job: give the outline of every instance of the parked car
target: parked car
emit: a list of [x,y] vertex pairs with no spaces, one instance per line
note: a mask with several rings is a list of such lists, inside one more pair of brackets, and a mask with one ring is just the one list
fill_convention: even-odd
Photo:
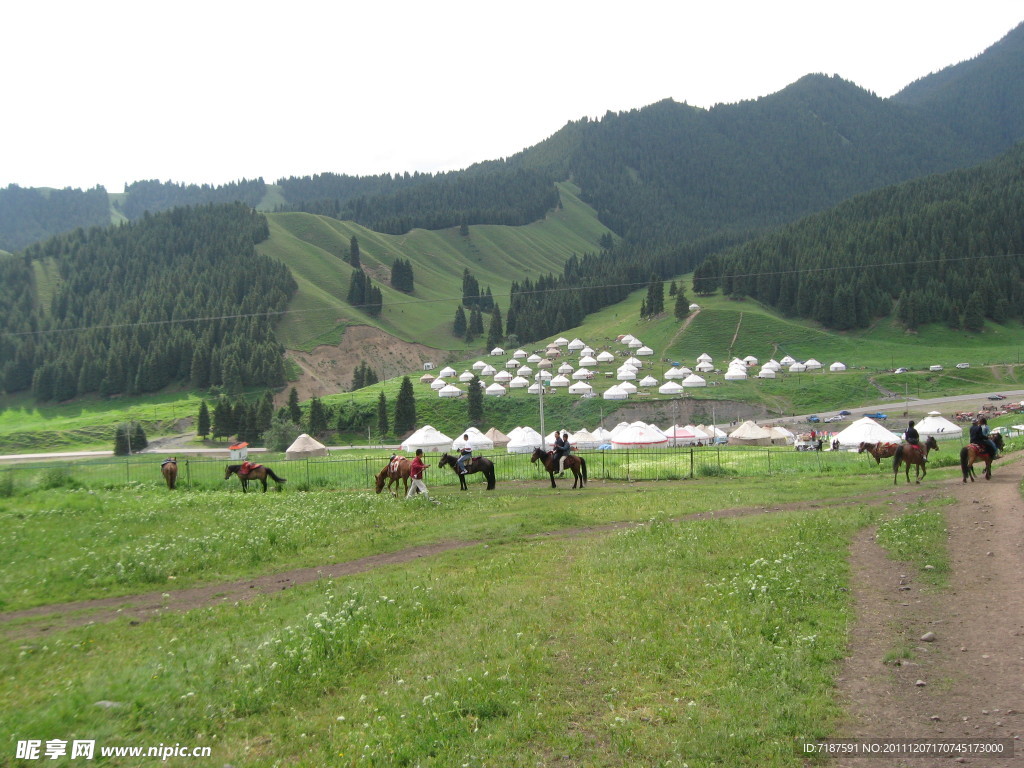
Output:
[[970,364],[966,362],[961,362],[956,365],[957,370],[958,369],[966,369],[970,368]]
[[997,401],[1000,400],[1005,400],[1006,396],[999,394],[995,394],[988,396],[988,399]]
[[811,423],[819,423],[821,420],[819,416],[815,415],[809,415],[806,420]]
[[883,420],[883,421],[887,419],[887,414],[879,412],[875,412],[877,413],[872,413],[866,414],[867,417],[878,420]]
[[909,372],[909,369],[905,367],[899,367],[901,368],[897,368],[894,372],[896,374],[901,374]]
[[934,365],[930,366],[929,370],[933,372],[938,372],[943,370],[943,366],[941,365]]
[[841,416],[850,416],[851,412],[847,410],[842,410],[837,413]]
[[838,422],[843,420],[843,416],[839,415],[834,415],[823,420],[827,423],[831,423]]

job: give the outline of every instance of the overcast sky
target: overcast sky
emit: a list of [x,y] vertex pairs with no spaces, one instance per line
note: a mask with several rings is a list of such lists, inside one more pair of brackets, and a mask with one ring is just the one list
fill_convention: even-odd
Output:
[[352,174],[460,169],[477,161],[505,157],[545,139],[572,119],[641,107],[668,97],[699,106],[736,102],[775,92],[807,73],[837,74],[886,98],[917,78],[980,54],[1024,19],[1021,0],[868,0],[843,4],[812,0],[695,2],[691,0],[578,1],[316,0],[179,0],[175,2],[14,0],[0,5],[3,72],[0,83],[0,186],[104,187],[118,193],[126,182],[149,179],[218,184],[242,178],[298,176],[327,171]]

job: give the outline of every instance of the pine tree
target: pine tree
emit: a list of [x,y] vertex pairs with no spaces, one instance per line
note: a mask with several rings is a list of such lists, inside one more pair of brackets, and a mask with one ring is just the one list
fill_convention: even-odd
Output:
[[294,424],[300,424],[302,420],[302,412],[299,404],[299,400],[297,391],[293,386],[290,391],[287,405],[289,417],[290,417]]
[[467,341],[482,336],[484,332],[481,309],[477,305],[471,310],[466,337]]
[[207,405],[205,401],[201,401],[197,419],[197,436],[205,440],[210,433],[211,424],[210,421],[210,413]]
[[496,304],[493,310],[488,328],[487,339],[487,347],[492,348],[499,346],[504,336],[502,328],[502,318],[500,309]]
[[466,335],[467,327],[467,320],[462,305],[460,305],[456,308],[453,324],[452,334],[456,337],[461,338]]
[[379,394],[377,405],[377,433],[382,438],[390,433],[390,427],[388,419],[388,412],[386,396],[382,390]]
[[395,404],[393,424],[395,434],[401,436],[415,429],[416,419],[416,403],[413,385],[409,377],[405,376],[402,380]]
[[689,314],[689,304],[683,291],[679,290],[676,294],[674,308],[674,315],[677,320],[682,320]]
[[482,427],[484,422],[484,394],[480,379],[475,376],[469,383],[467,397],[467,416],[470,426],[474,426],[478,428]]
[[353,235],[350,240],[349,261],[352,267],[357,270],[361,270],[361,259],[359,243],[355,235]]
[[317,396],[310,399],[310,405],[308,413],[308,434],[315,436],[319,436],[325,433],[329,427],[328,424],[328,415],[322,402]]

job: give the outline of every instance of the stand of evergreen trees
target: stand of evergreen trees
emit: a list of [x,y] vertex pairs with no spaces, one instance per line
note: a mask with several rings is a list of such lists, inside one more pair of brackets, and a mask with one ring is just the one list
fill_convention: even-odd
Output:
[[[146,217],[129,225],[75,231],[31,247],[20,256],[0,259],[0,384],[7,393],[31,389],[37,400],[65,400],[84,393],[131,394],[156,391],[171,383],[186,383],[201,390],[217,385],[232,393],[251,386],[277,387],[284,385],[283,349],[273,336],[273,321],[298,288],[285,265],[257,254],[254,245],[270,235],[265,218],[240,204],[179,209]],[[36,288],[36,269],[55,276],[48,304],[39,301],[48,294]]]
[[110,202],[106,191],[101,185],[86,191],[68,188],[60,190],[24,188],[12,184],[0,190],[0,250],[16,252],[34,243],[71,230],[105,225],[110,222]]

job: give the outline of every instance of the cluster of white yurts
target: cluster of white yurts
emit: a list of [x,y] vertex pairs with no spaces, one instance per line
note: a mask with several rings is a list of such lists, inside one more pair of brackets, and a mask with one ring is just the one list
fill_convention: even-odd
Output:
[[[544,350],[531,353],[519,348],[509,355],[500,347],[491,350],[490,358],[508,358],[503,361],[476,360],[469,369],[460,373],[448,365],[435,374],[426,373],[419,379],[443,397],[460,397],[475,377],[487,396],[500,397],[517,388],[534,395],[563,389],[570,394],[585,397],[596,397],[595,382],[614,381],[599,394],[606,400],[624,400],[642,388],[647,391],[655,387],[660,395],[677,395],[689,388],[708,387],[708,374],[720,372],[710,354],[699,355],[693,368],[675,362],[660,372],[653,360],[654,351],[633,335],[618,336],[613,345],[599,351],[578,338],[571,340],[561,337],[549,343]],[[777,361],[773,359],[761,365],[756,357],[749,356],[731,360],[722,379],[726,382],[749,379],[760,364],[759,372],[753,376],[762,379],[774,379],[781,372],[799,373],[822,370],[824,365],[813,359],[798,361],[788,355]],[[836,362],[829,365],[829,372],[846,371],[844,363]]]
[[[666,429],[639,421],[631,423],[622,422],[610,430],[598,427],[593,430],[582,429],[569,433],[569,441],[576,450],[600,449],[652,448],[680,446],[707,445],[726,442],[729,436],[717,427],[706,425],[674,425]],[[549,449],[553,447],[557,431],[544,436],[529,426],[513,428],[507,435],[495,428],[482,432],[472,426],[452,437],[442,433],[430,425],[426,425],[415,432],[400,445],[401,450],[413,452],[419,447],[426,452],[446,452],[461,447],[463,435],[467,436],[474,450],[505,450],[509,453],[530,453],[537,448]]]

